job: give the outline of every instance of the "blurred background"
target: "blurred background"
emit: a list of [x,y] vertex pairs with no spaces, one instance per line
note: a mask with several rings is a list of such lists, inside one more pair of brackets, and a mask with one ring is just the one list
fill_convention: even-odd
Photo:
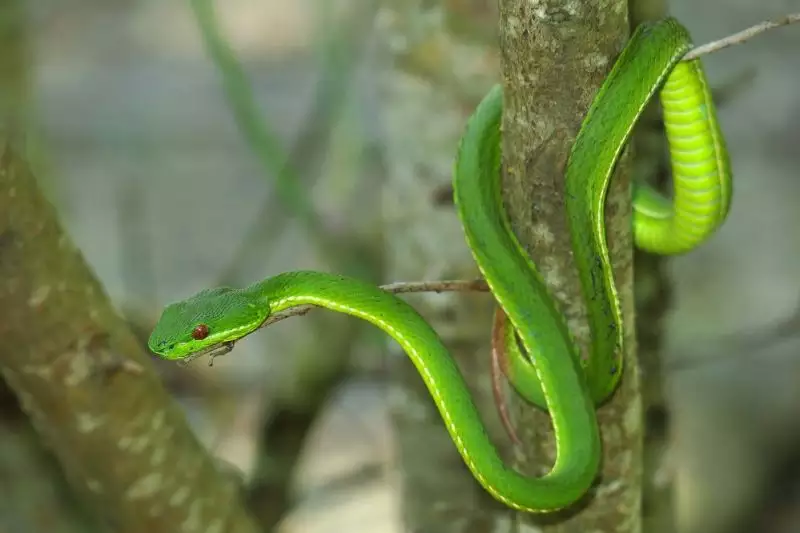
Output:
[[[495,1],[233,0],[210,2],[131,0],[121,2],[32,0],[27,3],[31,54],[30,111],[35,127],[31,137],[39,181],[118,309],[145,340],[164,304],[217,284],[244,285],[284,270],[313,268],[346,272],[379,282],[474,276],[453,212],[427,207],[438,186],[446,186],[455,145],[465,118],[497,74]],[[731,217],[713,241],[687,256],[667,262],[675,297],[666,322],[663,359],[672,435],[664,474],[678,484],[677,502],[687,523],[704,530],[737,531],[747,518],[751,531],[800,531],[800,318],[795,317],[800,296],[800,179],[800,25],[782,28],[704,59],[711,84],[725,95],[718,113],[732,156],[736,187]],[[247,477],[254,470],[264,418],[286,412],[302,412],[285,431],[296,432],[297,475],[291,486],[293,506],[280,512],[280,531],[314,533],[347,531],[402,532],[389,410],[386,357],[380,357],[380,337],[334,318],[308,317],[286,321],[239,344],[231,356],[185,368],[157,363],[204,444]],[[799,9],[798,0],[672,0],[669,7],[700,44]],[[451,313],[455,296],[435,295],[415,299],[436,315]],[[488,336],[488,311],[469,321],[452,321],[476,335]]]

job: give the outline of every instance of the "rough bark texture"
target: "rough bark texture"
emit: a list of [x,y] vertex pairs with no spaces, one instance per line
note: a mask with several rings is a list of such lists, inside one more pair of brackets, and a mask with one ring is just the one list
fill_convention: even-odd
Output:
[[0,329],[4,341],[0,347],[0,370],[40,434],[52,448],[74,488],[115,532],[253,532],[257,529],[239,501],[237,482],[221,473],[191,431],[178,407],[172,402],[138,344],[111,307],[104,292],[60,226],[52,205],[41,195],[33,175],[5,141],[0,152],[0,212],[6,214],[0,222]]
[[[385,225],[387,278],[391,280],[473,278],[477,273],[451,200],[452,162],[466,119],[497,77],[496,0],[429,2],[418,0],[393,0],[380,12],[378,30],[395,66],[381,81],[387,132],[387,180],[383,204]],[[395,345],[390,352],[391,375],[396,378],[389,399],[396,436],[403,530],[421,533],[439,533],[509,531],[511,512],[497,504],[471,476],[457,452],[424,385],[408,358]],[[486,294],[450,294],[409,297],[410,301],[436,329],[460,365],[483,416],[496,436],[498,427],[488,380],[489,345],[492,301]]]
[[[505,88],[504,139],[504,196],[515,231],[538,264],[584,350],[590,342],[582,291],[571,258],[570,240],[563,205],[563,170],[569,149],[588,106],[628,36],[627,3],[617,0],[564,2],[556,0],[534,3],[527,0],[500,0],[501,47]],[[600,480],[586,501],[567,512],[541,516],[529,515],[519,517],[524,524],[538,524],[548,531],[577,532],[631,532],[640,530],[642,420],[638,369],[633,331],[632,250],[630,227],[629,158],[621,161],[607,197],[607,231],[616,280],[623,303],[626,337],[625,372],[620,386],[611,400],[597,411],[603,439],[603,464]],[[539,475],[550,468],[556,455],[549,419],[542,411],[520,406],[518,426],[527,445],[522,453],[526,469]]]
[[60,467],[49,451],[43,447],[40,438],[32,428],[28,419],[19,409],[15,400],[4,383],[0,381],[0,471],[0,492],[3,496],[0,500],[0,531],[9,532],[46,531],[54,533],[98,533],[111,531],[100,526],[95,518],[76,498],[65,481]]

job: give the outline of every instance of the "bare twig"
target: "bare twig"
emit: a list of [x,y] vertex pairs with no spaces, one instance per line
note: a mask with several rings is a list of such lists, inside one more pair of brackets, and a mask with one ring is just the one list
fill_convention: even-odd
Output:
[[[393,294],[398,294],[422,292],[462,292],[466,291],[489,292],[489,287],[483,279],[475,279],[471,280],[455,280],[408,282],[398,282],[379,286],[380,289]],[[209,366],[213,366],[214,358],[228,353],[233,350],[236,341],[227,341],[227,342],[214,345],[192,354],[181,360],[178,364],[185,365],[205,355],[209,355]],[[264,328],[275,323],[291,317],[304,315],[318,306],[312,305],[300,305],[272,315],[264,321],[258,329]]]
[[[423,292],[458,292],[469,291],[488,292],[489,288],[485,281],[481,279],[473,280],[455,280],[433,281],[411,282],[398,282],[379,286],[382,290],[394,294],[414,293]],[[271,316],[262,324],[262,328],[291,317],[304,315],[317,306],[309,305],[301,305]]]
[[482,279],[478,278],[473,280],[453,280],[433,281],[411,282],[398,282],[379,286],[383,290],[395,294],[423,292],[434,292],[438,293],[460,291],[468,291],[489,292],[488,284]]
[[800,22],[800,13],[793,13],[772,21],[765,21],[741,31],[718,40],[696,47],[682,58],[686,61],[695,59],[703,55],[715,52],[733,45],[740,44],[768,30],[779,27],[795,23]]

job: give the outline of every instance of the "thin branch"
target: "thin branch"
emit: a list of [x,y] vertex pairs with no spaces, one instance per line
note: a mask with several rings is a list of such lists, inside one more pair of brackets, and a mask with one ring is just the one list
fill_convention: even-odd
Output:
[[[397,294],[421,292],[459,292],[468,291],[489,292],[489,288],[486,282],[480,278],[472,280],[451,280],[424,282],[400,282],[379,286],[380,289],[393,294]],[[204,356],[209,355],[209,366],[213,366],[213,361],[217,357],[230,353],[238,340],[224,342],[204,348],[185,357],[177,363],[182,366],[188,365],[193,361]],[[291,317],[304,315],[318,306],[310,305],[300,305],[270,316],[255,330],[251,333],[268,326]]]
[[[459,292],[468,291],[489,292],[489,287],[483,279],[476,279],[472,280],[455,280],[433,281],[411,282],[397,282],[379,286],[382,290],[394,294],[416,293],[423,292],[434,292],[438,293],[447,292]],[[269,317],[261,326],[261,328],[266,327],[277,322],[291,317],[304,315],[317,306],[312,305],[302,305],[287,310]]]
[[[794,13],[773,21],[762,22],[739,32],[694,48],[687,53],[681,60],[689,61],[734,45],[740,44],[770,29],[800,22],[800,13]],[[446,183],[435,189],[432,194],[432,200],[436,205],[447,206],[453,205],[453,191],[451,183]],[[754,75],[752,69],[744,72],[735,80],[727,84],[723,89],[725,91],[737,89],[744,83],[750,81]],[[714,94],[714,100],[719,108],[719,99],[725,99],[729,96],[724,93],[720,95]],[[663,124],[659,127],[663,129]]]
[[779,27],[795,23],[800,22],[800,13],[793,13],[772,21],[765,21],[741,31],[723,38],[695,48],[686,54],[683,59],[685,61],[695,59],[703,55],[715,52],[733,45],[740,44],[768,30]]
[[433,281],[411,282],[397,282],[379,286],[383,290],[395,294],[425,292],[434,292],[438,293],[460,291],[468,291],[489,292],[489,287],[483,279],[478,278],[473,280],[455,280]]

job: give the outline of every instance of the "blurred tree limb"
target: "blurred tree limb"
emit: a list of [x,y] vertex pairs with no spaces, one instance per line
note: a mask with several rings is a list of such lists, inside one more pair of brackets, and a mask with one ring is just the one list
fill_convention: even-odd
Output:
[[[106,531],[83,503],[71,493],[59,465],[32,426],[30,420],[22,411],[17,399],[4,380],[0,379],[0,479],[0,531],[34,531],[47,530],[53,533],[85,533]],[[12,0],[0,4],[0,49],[4,50],[0,58],[0,128],[6,136],[15,131],[26,131],[30,106],[30,55],[26,3],[19,0]],[[14,313],[13,309],[3,305],[4,310]],[[5,190],[1,194],[11,195],[11,190]]]
[[7,215],[0,222],[0,308],[4,313],[0,321],[4,341],[0,347],[0,371],[43,438],[49,443],[77,494],[81,495],[116,533],[193,531],[256,532],[255,524],[239,501],[238,483],[218,470],[187,424],[181,410],[171,400],[142,350],[113,308],[79,252],[59,224],[55,209],[42,195],[32,174],[7,137],[0,146],[0,210]]

